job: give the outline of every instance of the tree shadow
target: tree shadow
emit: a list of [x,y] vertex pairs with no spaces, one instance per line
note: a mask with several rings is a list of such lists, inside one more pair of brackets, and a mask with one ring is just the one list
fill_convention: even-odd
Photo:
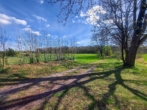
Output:
[[[34,78],[23,81],[19,80],[19,81],[16,80],[20,86],[9,90],[4,92],[5,91],[0,91],[0,96],[4,95],[8,96],[12,94],[16,94],[21,91],[26,90],[31,87],[35,85],[40,85],[40,83],[44,81],[49,81],[54,85],[56,85],[52,87],[48,87],[48,91],[20,98],[10,100],[6,100],[6,98],[1,101],[0,102],[0,110],[4,110],[19,106],[21,107],[26,105],[32,102],[39,100],[44,100],[38,110],[43,110],[49,101],[51,97],[53,97],[54,94],[62,91],[61,95],[58,98],[54,107],[53,108],[54,110],[58,110],[59,107],[61,102],[67,93],[71,88],[77,87],[83,90],[84,92],[84,96],[88,98],[88,99],[92,101],[85,109],[88,110],[98,109],[101,110],[107,109],[107,102],[112,96],[115,100],[115,105],[120,106],[120,103],[116,95],[115,96],[116,87],[117,85],[121,85],[124,88],[131,92],[131,93],[144,100],[147,101],[147,94],[144,93],[138,90],[134,89],[130,87],[123,82],[127,81],[133,83],[134,83],[133,80],[126,80],[122,79],[121,72],[124,68],[120,67],[118,67],[114,69],[109,71],[96,73],[89,73],[77,75],[64,76],[60,76],[54,77],[56,76],[44,78]],[[115,77],[115,81],[109,84],[108,87],[108,92],[107,92],[103,94],[101,99],[99,100],[95,99],[94,95],[90,94],[87,87],[84,85],[95,80],[103,79],[107,78],[111,75],[113,75],[113,73]],[[15,80],[8,80],[10,81],[15,82]],[[7,82],[7,79],[4,80],[2,80]],[[62,84],[60,84],[60,81],[62,81]],[[137,84],[141,84],[139,82],[139,80]],[[56,82],[59,81],[59,83]],[[69,79],[69,83],[68,81]]]

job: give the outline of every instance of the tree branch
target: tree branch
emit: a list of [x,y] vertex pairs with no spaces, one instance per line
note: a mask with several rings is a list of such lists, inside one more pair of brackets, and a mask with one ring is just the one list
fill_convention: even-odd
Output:
[[143,35],[145,36],[141,38],[139,42],[139,46],[140,45],[147,39],[147,34],[145,35]]

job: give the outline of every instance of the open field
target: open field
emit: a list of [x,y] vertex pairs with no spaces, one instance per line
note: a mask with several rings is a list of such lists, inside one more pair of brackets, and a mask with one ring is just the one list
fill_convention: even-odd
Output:
[[[108,110],[147,110],[147,70],[146,55],[143,55],[143,57],[136,60],[136,67],[132,68],[123,68],[122,63],[114,58],[99,59],[93,54],[80,54],[76,56],[75,61],[58,62],[46,63],[35,64],[29,65],[31,64],[25,64],[21,66],[15,65],[9,65],[6,69],[2,70],[0,74],[0,110],[7,109],[20,109],[25,110],[26,108],[30,110]],[[66,71],[64,72],[56,74],[53,73],[62,72],[60,71]],[[52,71],[48,68],[53,68]],[[77,69],[71,69],[75,67]],[[67,71],[64,70],[71,70]]]
[[[65,70],[74,68],[78,66],[85,65],[89,63],[95,62],[98,61],[98,57],[94,54],[77,54],[75,55],[75,59],[73,62],[72,60],[66,61],[50,61],[47,63],[42,62],[38,64],[28,64],[28,59],[29,58],[25,57],[26,64],[19,65],[19,57],[8,57],[8,64],[5,69],[1,68],[0,71],[2,73],[1,76],[1,78],[3,74],[4,76],[2,77],[12,77],[10,76],[18,78],[20,77],[24,77],[28,78],[37,77],[47,76],[54,73],[63,71]],[[6,73],[8,74],[5,74]]]
[[[75,54],[75,61],[79,63],[85,63],[83,64],[87,63],[91,63],[94,62],[98,60],[98,58],[96,54]],[[18,64],[19,64],[20,57],[8,57],[8,60],[7,65]],[[29,63],[29,57],[23,57],[24,63],[27,63],[25,64]],[[40,58],[41,62],[45,61],[42,59],[44,59],[44,55],[42,54],[41,53]],[[54,59],[54,55],[51,55],[52,61]]]

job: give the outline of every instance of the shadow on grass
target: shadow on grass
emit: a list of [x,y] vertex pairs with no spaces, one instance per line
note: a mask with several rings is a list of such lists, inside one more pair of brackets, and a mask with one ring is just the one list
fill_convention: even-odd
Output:
[[[71,88],[77,87],[83,90],[84,92],[85,97],[92,101],[85,109],[90,110],[96,109],[103,110],[107,109],[107,103],[111,96],[112,97],[116,100],[115,101],[116,106],[120,106],[120,102],[119,101],[115,95],[116,87],[117,85],[121,85],[124,88],[128,90],[133,94],[146,101],[147,101],[147,94],[144,93],[138,90],[134,89],[130,87],[123,82],[127,81],[132,83],[135,81],[130,80],[126,80],[122,79],[121,75],[121,71],[125,68],[119,67],[118,67],[113,70],[105,72],[93,73],[80,74],[80,75],[54,77],[40,78],[35,78],[29,79],[25,81],[18,80],[12,79],[8,79],[9,82],[12,82],[12,84],[16,81],[20,86],[17,87],[3,92],[0,91],[0,96],[4,95],[8,96],[14,94],[16,94],[21,91],[26,90],[35,85],[40,85],[40,83],[44,81],[48,81],[52,83],[55,86],[48,87],[48,91],[43,92],[38,94],[27,96],[20,98],[9,100],[7,100],[5,99],[0,102],[0,110],[4,110],[19,106],[20,108],[32,102],[40,100],[44,100],[43,101],[41,105],[38,109],[41,110],[45,109],[46,106],[50,99],[55,93],[62,92],[60,96],[58,98],[55,105],[52,109],[54,110],[58,110],[59,107],[61,102],[67,93]],[[115,81],[109,84],[108,87],[109,91],[103,94],[101,99],[99,100],[95,99],[95,97],[89,92],[87,87],[84,85],[95,80],[107,78],[114,73],[115,79]],[[64,83],[60,84],[57,83],[57,81],[64,81]],[[3,80],[3,82],[7,82],[7,79],[0,79],[1,80]],[[84,79],[85,77],[85,80],[81,80]]]

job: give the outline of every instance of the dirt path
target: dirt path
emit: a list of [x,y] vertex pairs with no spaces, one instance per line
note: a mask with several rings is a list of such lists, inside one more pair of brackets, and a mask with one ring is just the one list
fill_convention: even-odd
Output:
[[85,79],[85,76],[89,75],[93,70],[95,66],[93,65],[89,67],[80,67],[55,74],[47,77],[41,78],[35,78],[24,81],[19,83],[15,85],[8,85],[1,88],[0,89],[0,110],[28,110],[36,108],[36,106],[37,106],[41,107],[38,109],[42,110],[41,106],[45,101],[46,97],[47,98],[53,97],[51,96],[56,93],[76,85],[79,82],[84,81],[87,77]]

